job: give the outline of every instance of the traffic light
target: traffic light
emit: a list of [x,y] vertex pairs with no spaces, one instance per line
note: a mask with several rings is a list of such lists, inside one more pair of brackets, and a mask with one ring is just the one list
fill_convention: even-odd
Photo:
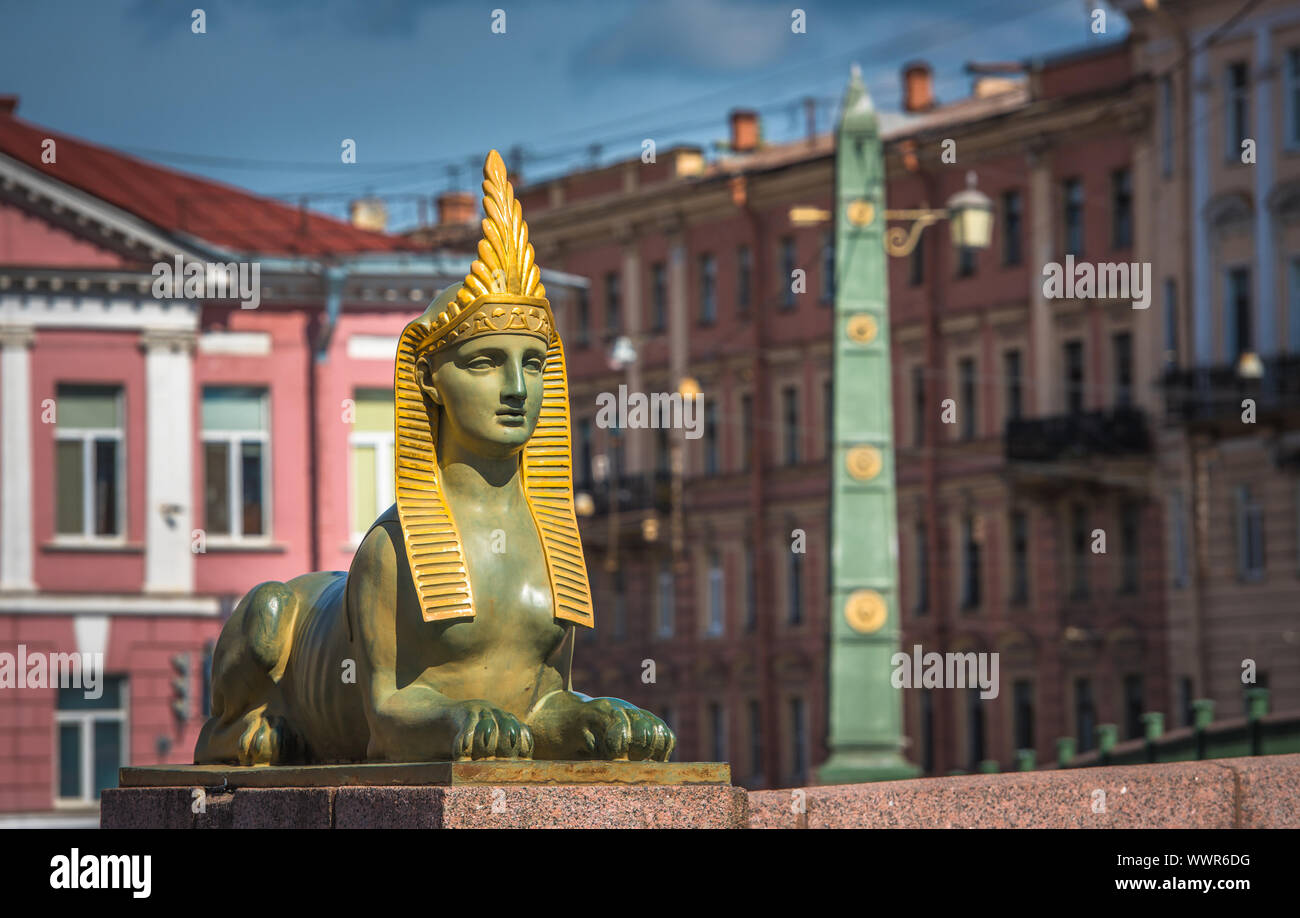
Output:
[[184,722],[190,718],[191,698],[191,657],[189,653],[175,654],[171,659],[171,664],[176,675],[172,680],[173,698],[171,704],[173,712],[179,721]]

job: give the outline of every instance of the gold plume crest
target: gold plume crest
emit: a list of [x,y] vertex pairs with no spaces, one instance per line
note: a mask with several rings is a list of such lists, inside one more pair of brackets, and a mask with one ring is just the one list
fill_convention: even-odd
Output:
[[477,257],[456,294],[431,324],[427,335],[418,347],[420,351],[435,350],[474,336],[504,332],[530,334],[549,342],[555,324],[520,204],[509,181],[503,160],[497,150],[490,150],[484,165],[483,200],[485,216],[481,223],[483,235],[477,246]]

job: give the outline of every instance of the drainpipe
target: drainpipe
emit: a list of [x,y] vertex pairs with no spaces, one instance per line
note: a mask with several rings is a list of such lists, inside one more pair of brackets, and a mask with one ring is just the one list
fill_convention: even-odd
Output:
[[319,529],[319,430],[318,419],[319,383],[318,374],[322,365],[327,361],[328,350],[342,307],[342,296],[349,269],[340,265],[326,265],[323,269],[325,284],[325,315],[321,327],[312,323],[308,328],[308,341],[312,351],[312,359],[308,361],[306,385],[307,396],[308,438],[309,526],[310,570],[319,570],[321,565],[321,535]]

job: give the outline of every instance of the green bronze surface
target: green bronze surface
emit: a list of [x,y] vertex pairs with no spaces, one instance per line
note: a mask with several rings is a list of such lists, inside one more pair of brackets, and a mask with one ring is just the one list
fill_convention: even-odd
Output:
[[422,763],[362,763],[358,764],[254,767],[211,765],[127,767],[120,769],[120,787],[204,787],[225,786],[234,788],[376,786],[537,785],[731,785],[730,766],[725,763],[685,763],[612,761],[534,761],[518,759],[510,760]]
[[660,718],[618,698],[591,697],[572,690],[571,671],[576,628],[592,623],[586,572],[573,507],[568,395],[563,352],[518,205],[495,150],[485,166],[485,237],[466,283],[446,289],[400,336],[395,375],[397,501],[366,532],[348,572],[320,572],[253,587],[223,627],[213,659],[212,713],[196,742],[196,764],[262,765],[515,759],[667,761],[676,737]]

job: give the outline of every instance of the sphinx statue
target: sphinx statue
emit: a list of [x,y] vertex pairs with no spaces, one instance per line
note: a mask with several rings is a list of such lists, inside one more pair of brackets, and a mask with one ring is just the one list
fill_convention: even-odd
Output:
[[242,599],[223,628],[213,658],[212,712],[196,742],[195,763],[244,765],[528,758],[668,761],[676,739],[662,719],[621,699],[580,694],[570,683],[576,628],[594,626],[591,596],[573,503],[570,420],[565,356],[519,204],[496,150],[485,162],[483,238],[465,281],[444,291],[400,335],[395,364],[396,503],[376,519],[359,546],[348,571],[318,572],[256,586]]

